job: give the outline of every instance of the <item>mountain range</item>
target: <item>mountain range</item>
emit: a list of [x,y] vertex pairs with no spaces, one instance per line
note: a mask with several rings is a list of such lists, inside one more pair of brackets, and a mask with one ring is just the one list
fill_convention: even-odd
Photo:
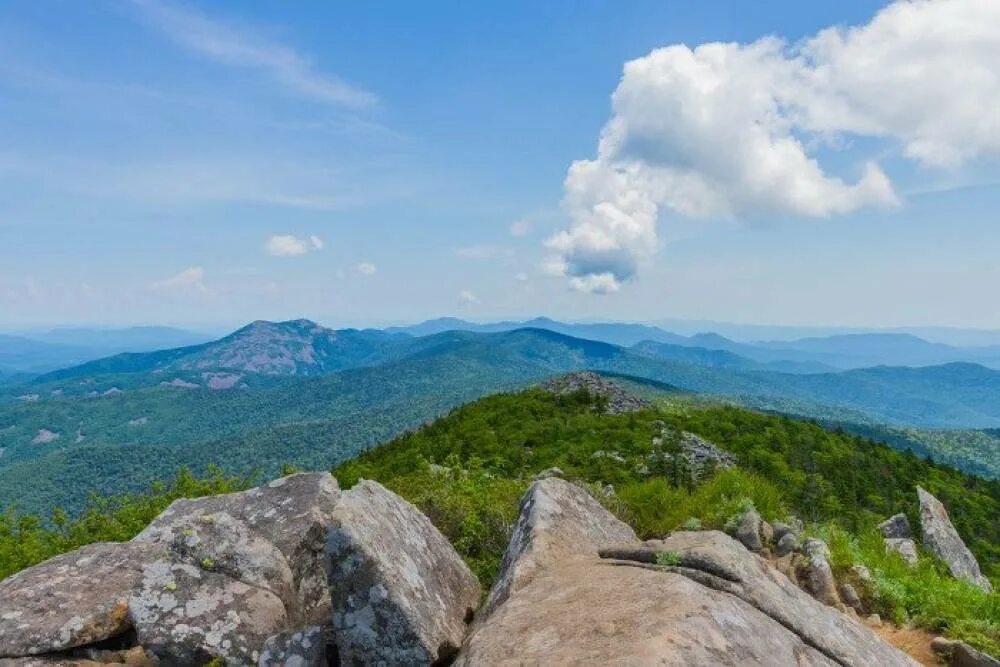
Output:
[[[657,398],[734,402],[760,409],[808,417],[868,435],[988,477],[1000,477],[1000,437],[978,429],[1000,428],[1000,372],[966,362],[919,368],[883,367],[816,373],[775,371],[771,362],[756,361],[725,350],[644,341],[630,347],[568,335],[545,328],[524,328],[494,332],[447,330],[418,337],[399,330],[329,330],[305,319],[279,323],[255,322],[217,341],[146,353],[125,353],[46,374],[4,389],[0,403],[0,506],[15,502],[31,507],[76,506],[92,491],[137,489],[183,465],[199,467],[214,463],[231,470],[274,472],[286,463],[314,468],[332,465],[484,394],[520,388],[561,372],[590,369],[632,378]],[[950,438],[943,429],[963,429],[961,438]]]

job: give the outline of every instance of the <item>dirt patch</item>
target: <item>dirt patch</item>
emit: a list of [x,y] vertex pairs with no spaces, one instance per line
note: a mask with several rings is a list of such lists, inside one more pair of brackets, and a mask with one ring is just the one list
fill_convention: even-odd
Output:
[[922,665],[929,666],[937,666],[942,664],[932,650],[930,644],[936,635],[922,629],[901,627],[896,627],[890,624],[886,624],[881,627],[872,629],[882,638],[907,654]]

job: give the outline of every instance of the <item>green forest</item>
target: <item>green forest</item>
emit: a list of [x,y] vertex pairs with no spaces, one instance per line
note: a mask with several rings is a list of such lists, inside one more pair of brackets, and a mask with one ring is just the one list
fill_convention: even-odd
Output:
[[[992,580],[1000,582],[1000,483],[975,477],[863,438],[813,423],[729,406],[681,399],[664,401],[657,407],[616,416],[603,413],[604,399],[581,392],[564,395],[533,389],[489,396],[456,409],[432,423],[402,435],[332,469],[344,489],[364,478],[378,480],[420,507],[455,546],[487,587],[496,575],[522,495],[538,472],[557,466],[566,477],[588,485],[593,494],[646,538],[681,527],[722,528],[750,505],[771,521],[796,516],[807,522],[807,530],[829,541],[836,568],[845,569],[863,562],[876,576],[870,602],[884,617],[943,632],[993,652],[1000,650],[1000,594],[987,595],[947,575],[942,565],[924,553],[918,568],[909,570],[896,555],[887,555],[873,526],[887,516],[902,511],[918,526],[915,486],[919,484],[938,496],[948,507],[954,523]],[[171,482],[154,484],[149,492],[116,497],[91,496],[84,511],[75,520],[58,508],[48,517],[9,511],[0,516],[0,577],[91,541],[129,539],[173,499],[245,488],[253,480],[214,469],[203,478],[182,470]],[[682,430],[700,435],[736,456],[737,468],[693,472],[677,454]],[[331,443],[309,442],[310,447],[321,448]]]

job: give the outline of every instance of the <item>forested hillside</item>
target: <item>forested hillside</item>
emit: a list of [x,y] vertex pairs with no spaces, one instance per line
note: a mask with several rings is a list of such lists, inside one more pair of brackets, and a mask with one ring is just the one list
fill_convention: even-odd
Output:
[[[881,429],[881,418],[897,411],[919,412],[946,420],[957,411],[1000,411],[1000,401],[993,400],[996,373],[977,366],[918,369],[877,369],[840,374],[799,375],[755,371],[747,372],[638,355],[620,347],[542,330],[522,330],[495,334],[452,332],[399,342],[396,336],[336,332],[333,341],[354,351],[337,362],[327,356],[328,365],[373,364],[317,375],[269,374],[222,368],[176,369],[172,364],[191,355],[168,351],[152,354],[156,364],[169,359],[166,366],[138,372],[79,376],[79,368],[64,379],[52,377],[8,390],[8,402],[0,405],[0,508],[15,502],[32,511],[58,505],[75,512],[89,493],[134,491],[184,465],[197,468],[213,462],[240,473],[274,474],[283,463],[312,467],[329,466],[430,419],[455,406],[494,391],[523,387],[556,373],[589,368],[628,375],[725,400],[821,419],[829,423],[862,424],[861,432],[916,451],[989,476],[996,476],[998,461],[990,453],[991,437],[948,441],[947,432],[924,438]],[[831,404],[816,401],[813,394],[830,396]],[[333,345],[326,330],[316,335]],[[226,355],[233,352],[230,340],[222,348]],[[964,378],[979,378],[965,387]]]

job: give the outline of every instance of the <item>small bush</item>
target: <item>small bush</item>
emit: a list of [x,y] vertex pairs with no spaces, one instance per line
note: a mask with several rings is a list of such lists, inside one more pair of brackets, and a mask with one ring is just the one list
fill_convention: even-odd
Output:
[[669,551],[656,553],[656,564],[662,566],[677,566],[681,564],[682,560],[681,555],[675,552]]

